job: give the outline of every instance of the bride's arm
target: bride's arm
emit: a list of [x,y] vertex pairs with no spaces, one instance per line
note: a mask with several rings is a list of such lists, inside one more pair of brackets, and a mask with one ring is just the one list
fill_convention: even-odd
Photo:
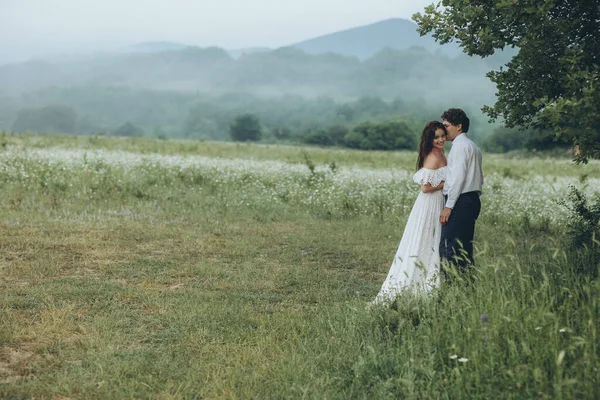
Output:
[[[441,157],[437,154],[431,151],[427,156],[424,161],[423,167],[434,170],[438,169],[446,165],[445,160],[442,155]],[[421,189],[423,193],[427,193],[432,192],[443,189],[444,185],[444,180],[439,185],[433,186],[429,183],[422,185]]]
[[433,186],[430,184],[422,185],[421,190],[423,193],[427,193],[432,192],[443,189],[444,185],[444,181],[443,181],[437,186]]

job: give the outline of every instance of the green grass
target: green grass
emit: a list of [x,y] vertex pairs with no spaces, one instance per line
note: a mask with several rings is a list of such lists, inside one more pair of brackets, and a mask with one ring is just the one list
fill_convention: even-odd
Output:
[[[394,168],[410,170],[414,169],[416,157],[412,152],[363,151],[344,149],[275,145],[256,145],[248,143],[204,142],[180,140],[160,140],[148,138],[130,138],[103,136],[41,135],[23,135],[5,134],[0,137],[0,144],[22,146],[30,148],[46,148],[53,147],[69,149],[74,148],[116,150],[143,154],[184,155],[196,155],[219,158],[251,159],[260,160],[281,160],[287,162],[305,164],[307,154],[314,163],[328,165],[333,162],[340,166],[359,166],[369,168]],[[600,162],[592,161],[587,165],[579,166],[572,163],[569,155],[565,154],[560,158],[554,153],[547,154],[542,152],[532,153],[516,152],[508,155],[486,154],[485,165],[487,170],[514,176],[521,177],[531,174],[550,174],[554,176],[578,176],[585,174],[592,176],[600,176]],[[451,144],[447,144],[448,152]]]
[[[600,288],[597,281],[577,273],[570,260],[563,220],[548,218],[542,197],[561,197],[561,188],[544,192],[548,186],[573,182],[594,190],[599,163],[575,167],[569,161],[485,155],[484,168],[492,183],[483,199],[483,212],[477,227],[475,284],[456,283],[425,298],[401,297],[392,308],[370,310],[365,306],[376,294],[388,270],[416,192],[399,174],[381,182],[369,169],[413,170],[414,154],[361,152],[307,148],[84,137],[3,135],[6,150],[0,154],[0,322],[0,398],[163,399],[218,398],[515,398],[595,398],[599,380]],[[97,160],[92,154],[99,149],[154,155],[202,156],[239,160],[240,171],[219,165],[168,166],[162,158],[148,158],[136,165],[116,162],[125,155]],[[90,157],[74,164],[55,162],[26,153],[35,149],[88,149]],[[333,160],[340,168],[358,166],[356,181],[340,172],[325,172]],[[301,170],[265,166],[268,159],[300,164]],[[310,173],[306,159],[324,169]],[[514,208],[502,208],[509,201],[517,202]]]

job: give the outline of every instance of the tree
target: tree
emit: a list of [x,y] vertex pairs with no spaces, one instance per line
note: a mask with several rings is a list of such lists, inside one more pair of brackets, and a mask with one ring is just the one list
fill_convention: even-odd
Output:
[[261,124],[259,118],[252,114],[243,114],[236,117],[230,125],[230,135],[233,141],[256,141],[260,140],[262,131]]
[[57,106],[47,106],[42,108],[30,109],[24,109],[19,112],[11,130],[17,132],[24,132],[28,131],[37,132],[68,133],[75,133],[77,124],[77,115],[70,107],[55,105]]
[[305,134],[303,141],[308,144],[323,146],[332,146],[334,143],[332,139],[325,130],[320,129],[315,131],[310,131]]
[[417,138],[404,122],[398,121],[387,121],[378,123],[368,122],[363,122],[354,127],[344,138],[344,143],[346,147],[355,148],[366,150],[389,150],[408,149],[415,150]]
[[535,128],[552,130],[557,138],[571,135],[575,148],[575,162],[587,162],[589,158],[600,158],[600,33],[600,8],[597,0],[491,0],[481,1],[459,0],[442,0],[440,4],[427,6],[424,12],[413,15],[421,36],[433,32],[433,37],[442,44],[456,40],[467,54],[487,57],[504,48],[517,48],[518,52],[505,66],[487,73],[488,78],[497,85],[497,102],[492,106],[484,106],[483,110],[493,120],[502,117],[507,127]]
[[346,126],[342,125],[332,125],[327,128],[327,133],[334,145],[343,145],[345,135],[348,133],[348,129]]
[[[515,150],[522,149],[527,147],[528,139],[526,135],[518,129],[512,128],[507,128],[503,126],[494,130],[494,131],[487,139],[484,145],[486,151],[502,153]],[[533,135],[533,132],[527,132],[527,134]]]

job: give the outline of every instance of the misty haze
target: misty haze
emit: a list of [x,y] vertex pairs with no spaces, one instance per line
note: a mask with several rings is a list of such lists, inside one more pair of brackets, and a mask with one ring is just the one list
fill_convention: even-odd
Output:
[[273,48],[259,46],[233,49],[217,47],[200,47],[172,41],[143,42],[104,52],[67,52],[34,56],[30,60],[6,63],[0,67],[0,129],[18,132],[49,132],[91,135],[127,135],[218,140],[229,140],[229,126],[236,116],[250,113],[258,117],[262,125],[262,142],[332,144],[336,141],[318,139],[319,132],[338,126],[350,128],[363,121],[401,119],[416,136],[423,121],[438,118],[440,111],[450,106],[460,106],[469,111],[480,126],[478,141],[493,131],[479,111],[484,104],[493,104],[495,88],[484,75],[491,69],[496,69],[508,61],[512,53],[496,55],[486,59],[465,56],[454,42],[442,47],[429,37],[420,37],[412,21],[396,18],[339,31]]

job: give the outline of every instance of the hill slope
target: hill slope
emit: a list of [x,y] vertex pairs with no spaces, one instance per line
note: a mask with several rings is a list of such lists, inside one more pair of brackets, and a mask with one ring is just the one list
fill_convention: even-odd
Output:
[[415,46],[421,46],[432,52],[440,49],[449,55],[456,55],[460,53],[460,49],[455,44],[440,45],[431,38],[426,36],[422,37],[417,32],[417,25],[410,20],[396,18],[378,22],[371,24],[329,34],[291,45],[311,54],[334,53],[358,57],[363,60],[370,57],[382,49],[387,47],[402,50]]

